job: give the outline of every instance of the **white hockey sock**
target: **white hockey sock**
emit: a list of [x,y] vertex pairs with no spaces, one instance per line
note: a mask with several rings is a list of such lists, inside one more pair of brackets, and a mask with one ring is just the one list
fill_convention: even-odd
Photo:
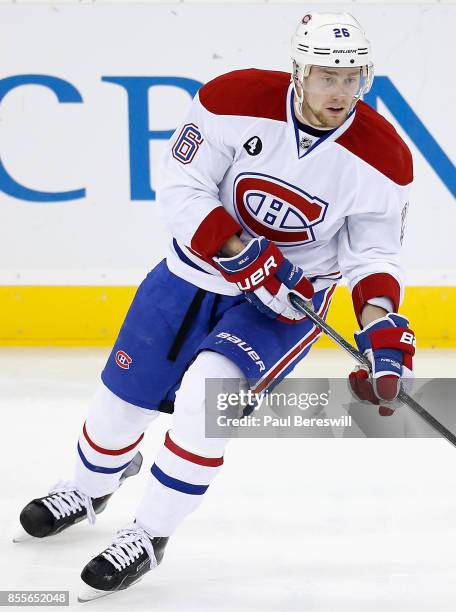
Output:
[[111,493],[117,489],[120,477],[138,451],[140,443],[149,424],[158,417],[158,412],[137,407],[119,398],[103,385],[101,385],[89,406],[88,414],[78,441],[74,481],[78,489],[92,497],[98,497]]
[[170,536],[181,522],[200,505],[210,484],[220,470],[223,463],[223,455],[228,439],[210,439],[205,437],[205,378],[218,378],[243,379],[242,372],[235,364],[222,355],[208,351],[200,353],[185,375],[176,397],[172,429],[168,433],[152,467],[145,493],[136,513],[136,522],[152,536]]

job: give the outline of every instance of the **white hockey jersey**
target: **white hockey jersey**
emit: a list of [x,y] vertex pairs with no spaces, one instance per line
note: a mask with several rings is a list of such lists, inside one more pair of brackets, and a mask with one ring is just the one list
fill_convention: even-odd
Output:
[[236,232],[245,243],[255,236],[264,236],[277,244],[289,260],[301,267],[318,292],[344,276],[348,281],[358,319],[363,303],[378,296],[389,297],[396,311],[401,301],[403,278],[399,255],[403,226],[413,174],[410,151],[389,122],[365,103],[359,102],[343,125],[303,148],[293,108],[293,90],[288,73],[250,69],[225,74],[206,84],[194,99],[189,115],[170,141],[159,174],[158,199],[163,219],[173,238],[167,260],[171,272],[203,288],[220,294],[235,295],[239,290],[223,278],[211,262],[225,241]]

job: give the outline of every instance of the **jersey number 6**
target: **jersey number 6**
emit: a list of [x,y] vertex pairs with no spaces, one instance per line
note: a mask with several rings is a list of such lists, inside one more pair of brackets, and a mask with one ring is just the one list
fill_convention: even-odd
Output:
[[182,129],[172,149],[172,153],[174,158],[183,164],[190,164],[204,140],[198,127],[194,124],[190,123],[185,125]]

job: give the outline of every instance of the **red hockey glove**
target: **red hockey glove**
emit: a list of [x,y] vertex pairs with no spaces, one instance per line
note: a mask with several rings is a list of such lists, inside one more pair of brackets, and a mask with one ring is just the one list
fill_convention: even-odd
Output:
[[388,416],[394,413],[394,405],[383,405],[383,402],[393,402],[396,398],[400,388],[401,380],[410,382],[413,377],[413,358],[415,351],[415,336],[408,326],[408,320],[400,315],[391,313],[382,318],[375,320],[359,332],[355,332],[355,339],[359,349],[372,362],[372,373],[364,366],[359,366],[349,374],[349,384],[351,390],[357,399],[370,402],[379,406],[379,413],[383,416]]
[[251,240],[242,252],[234,257],[224,258],[216,257],[214,260],[225,279],[235,284],[244,292],[246,299],[256,306],[259,310],[271,318],[275,318],[290,323],[302,320],[306,316],[294,309],[288,300],[287,295],[291,292],[308,301],[313,297],[314,291],[312,284],[305,276],[303,271],[285,258],[277,246],[263,237],[259,237]]

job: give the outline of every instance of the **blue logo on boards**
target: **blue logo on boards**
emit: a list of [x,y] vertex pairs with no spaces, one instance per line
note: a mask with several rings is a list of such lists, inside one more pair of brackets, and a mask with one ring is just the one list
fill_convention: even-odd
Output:
[[[126,106],[128,114],[129,139],[130,195],[132,201],[155,201],[155,192],[151,184],[151,169],[150,146],[153,141],[168,140],[175,130],[149,130],[150,118],[160,110],[149,105],[149,92],[153,87],[162,86],[174,87],[185,91],[192,99],[203,84],[199,81],[185,77],[165,76],[137,77],[133,76],[107,76],[100,79],[105,83],[114,85],[123,89],[126,94]],[[385,105],[439,178],[453,196],[456,196],[456,170],[454,165],[413,109],[388,77],[384,76],[376,76],[371,91],[365,96],[365,101],[376,109],[379,100]],[[82,96],[76,87],[66,80],[54,76],[30,74],[14,76],[0,79],[0,103],[12,89],[24,86],[37,85],[51,90],[60,104],[83,104]],[[0,158],[0,191],[12,197],[29,202],[48,203],[78,200],[85,197],[86,191],[83,186],[73,190],[45,192],[23,184],[17,176],[12,177]]]

